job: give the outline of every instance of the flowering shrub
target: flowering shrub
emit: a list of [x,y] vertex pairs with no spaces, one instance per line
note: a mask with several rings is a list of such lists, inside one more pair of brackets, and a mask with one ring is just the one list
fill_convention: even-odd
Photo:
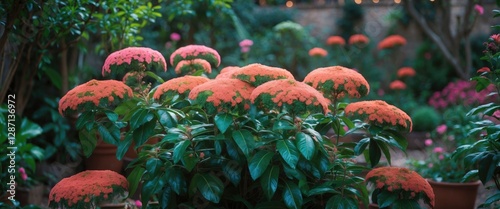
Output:
[[378,204],[381,209],[392,205],[394,208],[421,208],[418,202],[420,199],[432,208],[434,207],[435,199],[433,190],[429,183],[417,173],[406,168],[390,167],[380,167],[372,170],[367,173],[365,181],[374,185],[375,186],[375,190],[373,194],[372,201]]
[[405,87],[407,87],[405,83],[399,80],[394,80],[396,81],[391,82],[389,86],[390,89],[393,90],[403,90],[407,88]]
[[380,50],[393,48],[399,46],[406,45],[406,39],[403,37],[399,35],[391,35],[385,38],[381,41],[379,43],[376,47]]
[[116,73],[117,72],[144,71],[148,67],[157,66],[161,68],[166,72],[166,62],[163,56],[160,52],[144,47],[129,47],[124,49],[114,52],[107,57],[104,64],[102,68],[102,75],[105,76],[112,72]]
[[413,68],[409,67],[403,67],[399,69],[398,69],[397,73],[397,77],[399,78],[408,77],[412,77],[416,75],[416,71]]
[[107,203],[120,202],[128,196],[128,183],[125,177],[113,171],[107,170],[91,170],[87,171],[84,171],[64,179],[57,183],[51,190],[49,196],[49,207],[54,209],[65,208],[94,208],[103,203]]
[[343,46],[347,43],[346,42],[341,36],[331,36],[327,38],[326,43],[328,45],[339,45]]
[[461,105],[469,107],[476,105],[484,104],[491,101],[498,96],[488,97],[487,95],[496,88],[492,85],[487,86],[484,90],[476,91],[475,84],[474,82],[460,80],[453,82],[449,83],[442,91],[434,92],[430,98],[428,104],[438,109],[442,110],[452,106],[456,106]]
[[315,48],[310,49],[308,53],[309,53],[309,56],[316,57],[314,56],[321,57],[325,57],[329,54],[328,53],[325,49],[317,47],[313,47]]
[[369,43],[369,38],[366,36],[362,34],[355,34],[351,36],[350,35],[348,42],[351,45],[365,45]]
[[[142,89],[142,93],[134,92],[133,97],[121,103],[113,111],[98,109],[119,129],[117,158],[121,158],[129,148],[139,150],[138,157],[130,163],[128,179],[130,186],[130,194],[141,191],[141,201],[146,208],[150,199],[158,199],[162,208],[175,208],[183,206],[195,208],[214,207],[237,208],[265,207],[308,208],[357,208],[360,202],[368,203],[368,194],[362,177],[356,175],[367,168],[357,164],[354,158],[362,154],[369,157],[370,167],[377,166],[383,152],[390,164],[389,146],[405,150],[408,144],[400,132],[411,132],[412,120],[399,109],[382,101],[359,102],[348,104],[338,101],[344,97],[361,98],[369,93],[369,85],[362,75],[351,69],[337,66],[316,69],[306,76],[305,82],[297,81],[287,69],[254,63],[246,66],[225,68],[215,79],[204,78],[205,71],[186,71],[188,75],[167,81],[155,87]],[[178,49],[170,57],[170,62],[176,67],[186,60],[205,59],[214,69],[221,61],[217,51],[206,46],[190,45]],[[358,130],[366,131],[366,138],[355,144],[335,141],[326,134],[332,128],[337,136],[347,134],[342,127],[347,127],[347,132]],[[161,138],[158,143],[146,144],[149,138]],[[280,26],[282,30],[293,29],[293,24]],[[80,117],[80,128],[84,128],[83,121],[90,122]],[[94,127],[94,134],[101,130]],[[81,115],[91,114],[84,111]]]

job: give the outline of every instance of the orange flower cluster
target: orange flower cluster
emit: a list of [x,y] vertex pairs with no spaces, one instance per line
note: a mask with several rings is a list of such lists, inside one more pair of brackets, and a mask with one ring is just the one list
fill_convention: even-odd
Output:
[[400,68],[397,72],[397,76],[400,78],[405,77],[412,77],[416,75],[416,71],[413,68],[409,67],[404,67]]
[[433,209],[435,201],[435,196],[432,188],[428,182],[421,176],[416,172],[413,171],[406,168],[390,167],[378,167],[380,168],[375,168],[368,172],[365,179],[366,182],[370,182],[374,184],[377,189],[386,190],[390,192],[405,192],[409,193],[411,199],[417,198],[417,194],[423,194],[425,197],[424,201],[432,207]]
[[406,40],[405,38],[399,35],[391,35],[385,38],[379,43],[377,48],[380,50],[384,49],[393,48],[393,47],[405,45],[407,41]]
[[233,73],[235,73],[241,67],[235,66],[226,66],[228,67],[224,67],[216,77],[216,79],[223,78],[233,78]]
[[384,101],[378,100],[371,101],[366,101],[354,102],[347,105],[344,111],[345,111],[346,116],[357,116],[362,119],[369,123],[372,123],[377,125],[394,127],[401,131],[406,131],[410,132],[412,128],[412,121],[410,117],[405,112],[394,106],[388,104]]
[[346,44],[346,41],[340,36],[331,36],[327,38],[326,43],[328,45],[342,45],[342,46]]
[[[113,67],[122,68],[126,68],[127,71],[136,71],[141,70],[142,67],[147,64],[156,63],[160,65],[165,72],[167,69],[167,67],[165,59],[161,53],[157,51],[150,48],[144,47],[129,47],[124,49],[114,52],[107,57],[104,64],[102,68],[102,76],[111,73]],[[126,63],[128,65],[122,65]]]
[[332,99],[337,99],[342,98],[347,95],[351,97],[358,98],[362,96],[366,96],[369,92],[370,87],[368,83],[364,77],[359,73],[354,70],[345,67],[339,66],[332,66],[330,67],[319,68],[312,71],[305,77],[304,82],[310,85],[316,89],[322,92],[327,98]]
[[59,102],[59,112],[61,115],[65,115],[69,112],[85,109],[87,105],[100,106],[107,106],[111,105],[115,102],[117,102],[121,99],[125,99],[133,96],[132,89],[126,85],[122,82],[114,80],[107,80],[99,81],[94,79],[78,86],[67,92],[65,96],[63,96]]
[[483,67],[479,69],[478,68],[477,73],[491,72],[491,70],[487,67]]
[[249,109],[250,102],[250,98],[251,92],[255,89],[251,85],[243,81],[237,79],[225,78],[221,78],[219,79],[211,80],[197,86],[193,88],[189,94],[188,98],[205,107],[210,114],[222,111],[228,111],[232,109],[237,108],[238,110]]
[[293,75],[285,69],[281,68],[268,66],[256,63],[255,63],[239,68],[241,69],[232,70],[228,73],[232,74],[232,78],[236,78],[249,83],[255,87],[272,80],[283,79],[294,79]]
[[193,59],[191,60],[182,60],[176,65],[175,72],[178,74],[184,73],[189,74],[193,73],[199,70],[203,70],[207,73],[211,73],[212,68],[209,62],[203,59]]
[[328,100],[323,97],[321,93],[307,84],[290,79],[283,79],[279,80],[274,80],[263,84],[255,88],[251,95],[251,102],[264,109],[273,109],[276,107],[280,108],[283,107],[289,111],[297,114],[301,114],[309,111],[312,112],[322,111],[324,113],[328,113]]
[[215,50],[209,47],[202,45],[190,45],[179,48],[172,53],[170,57],[170,62],[173,66],[177,66],[178,63],[182,60],[184,60],[203,59],[216,66],[220,66],[221,59],[219,53]]
[[403,90],[407,88],[405,87],[407,87],[405,83],[399,80],[394,80],[396,81],[391,82],[389,86],[390,89],[395,90]]
[[328,53],[325,49],[317,47],[315,47],[309,50],[309,56],[313,56],[324,57],[328,55]]
[[171,79],[158,86],[158,87],[153,96],[154,99],[159,100],[160,100],[162,96],[164,96],[169,93],[176,95],[181,94],[179,95],[187,96],[192,89],[197,86],[204,83],[209,81],[211,79],[205,78],[207,77],[185,75],[187,76],[185,76]]
[[49,206],[54,207],[69,208],[64,206],[66,205],[73,208],[84,208],[81,206],[89,206],[94,204],[98,201],[109,200],[117,197],[121,197],[125,198],[127,196],[126,192],[128,189],[128,182],[125,177],[116,172],[108,170],[87,170],[63,179],[52,188],[49,195]]
[[361,44],[361,45],[368,44],[369,42],[369,41],[368,37],[362,34],[355,34],[351,36],[350,35],[348,42],[350,45]]

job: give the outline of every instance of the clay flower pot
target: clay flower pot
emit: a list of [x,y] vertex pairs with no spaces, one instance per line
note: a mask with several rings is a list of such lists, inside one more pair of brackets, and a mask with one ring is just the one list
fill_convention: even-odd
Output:
[[429,179],[427,180],[433,189],[435,196],[435,205],[434,209],[445,209],[449,208],[460,209],[471,209],[475,207],[475,203],[479,186],[481,182],[477,181],[468,183],[457,183],[441,182],[437,182]]

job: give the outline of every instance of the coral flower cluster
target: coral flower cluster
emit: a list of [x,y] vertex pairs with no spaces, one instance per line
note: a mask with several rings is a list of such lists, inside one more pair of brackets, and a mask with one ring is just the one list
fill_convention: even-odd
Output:
[[313,47],[315,48],[310,49],[308,53],[309,53],[309,56],[326,57],[328,54],[328,53],[325,49],[317,47]]
[[129,47],[124,49],[116,51],[109,55],[106,59],[104,64],[102,68],[102,75],[104,76],[111,73],[116,71],[120,72],[139,71],[144,71],[147,66],[151,66],[158,65],[166,72],[167,68],[165,59],[161,53],[157,51],[150,48],[144,47]]
[[406,77],[412,77],[416,75],[416,71],[413,68],[409,67],[403,67],[399,69],[398,69],[397,73],[397,77],[399,78]]
[[342,45],[342,46],[346,44],[346,41],[340,36],[331,36],[327,38],[326,43],[328,45]]
[[208,113],[211,114],[218,112],[228,112],[232,110],[245,110],[249,109],[250,105],[250,96],[254,88],[249,84],[243,81],[237,79],[225,78],[211,80],[195,87],[190,92],[188,97],[192,100],[206,108]]
[[391,35],[385,38],[380,42],[379,43],[377,47],[379,50],[392,48],[398,46],[406,45],[406,39],[400,35]]
[[324,94],[328,98],[332,100],[335,99],[339,99],[344,97],[347,95],[354,98],[359,98],[365,96],[369,93],[369,85],[365,78],[359,73],[351,69],[340,66],[333,66],[331,67],[319,68],[312,71],[305,77],[304,82],[310,85]]
[[283,108],[295,114],[300,114],[308,112],[321,112],[325,113],[328,112],[328,100],[322,96],[320,92],[305,83],[289,79],[282,79],[278,80],[270,81],[255,88],[251,95],[251,101],[258,107],[269,110],[279,108]]
[[111,106],[116,103],[120,102],[121,100],[129,98],[133,96],[132,89],[120,81],[112,80],[105,80],[101,81],[93,79],[85,83],[78,86],[67,92],[65,96],[63,96],[59,102],[59,114],[64,115],[70,114],[73,112],[82,112],[86,110],[92,109],[98,106],[105,107]]
[[350,35],[348,42],[351,45],[362,45],[370,43],[368,37],[362,34],[355,34],[351,36]]
[[241,69],[234,69],[221,72],[221,77],[229,76],[230,77],[239,79],[248,83],[255,87],[272,80],[283,79],[294,79],[293,75],[285,69],[281,68],[268,66],[256,63],[239,68]]
[[96,204],[103,201],[107,201],[116,199],[125,198],[128,194],[128,182],[125,177],[113,171],[107,170],[87,170],[63,179],[52,188],[49,195],[49,206],[52,208],[88,208],[95,207]]
[[394,106],[386,103],[385,101],[377,100],[373,100],[371,101],[365,101],[355,102],[348,104],[345,108],[345,113],[348,117],[352,116],[355,118],[361,119],[370,124],[377,125],[381,126],[395,128],[399,131],[405,131],[410,132],[412,128],[412,121],[410,117],[405,112]]
[[185,76],[171,79],[158,86],[158,87],[153,96],[153,98],[157,100],[161,100],[163,98],[162,97],[170,95],[171,97],[175,95],[180,95],[186,97],[193,88],[208,81],[211,80],[205,77],[185,75],[187,76]]
[[435,201],[435,196],[432,188],[428,182],[424,178],[414,171],[410,170],[406,168],[390,167],[381,167],[373,169],[367,173],[365,180],[367,182],[373,183],[376,188],[382,190],[387,191],[392,193],[396,193],[400,194],[400,198],[418,199],[423,196],[424,202],[428,204],[433,208]]
[[407,88],[405,87],[407,87],[405,83],[399,80],[394,80],[396,81],[391,82],[389,86],[390,89],[395,90],[403,90]]
[[177,66],[180,61],[184,60],[203,59],[215,66],[219,66],[221,61],[221,59],[219,53],[215,50],[209,47],[202,45],[189,45],[187,46],[181,47],[176,50],[171,54],[170,58],[170,62],[173,66]]
[[187,74],[191,74],[199,70],[203,70],[207,73],[211,73],[212,69],[210,63],[207,61],[203,59],[193,59],[191,60],[183,60],[179,61],[179,62],[175,68],[175,70],[176,74],[180,74],[184,73]]

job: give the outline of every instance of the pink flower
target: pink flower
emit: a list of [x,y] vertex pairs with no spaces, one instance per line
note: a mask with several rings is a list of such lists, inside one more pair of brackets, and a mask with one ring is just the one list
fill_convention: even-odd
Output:
[[444,151],[445,150],[441,147],[435,147],[433,150],[434,153],[443,153]]
[[173,32],[175,33],[171,33],[170,35],[170,39],[173,41],[179,41],[181,38],[180,34]]
[[21,177],[25,182],[28,178],[28,175],[26,173],[22,173],[21,176]]
[[455,139],[456,138],[452,135],[448,136],[448,138],[449,141],[454,141]]
[[443,160],[444,159],[444,155],[440,154],[442,155],[439,155],[438,159],[439,157],[439,160]]
[[22,167],[21,167],[18,169],[19,173],[24,174],[26,174],[26,172],[24,168]]
[[474,5],[474,10],[476,11],[481,15],[485,14],[484,13],[484,9],[481,5],[477,4]]
[[172,46],[172,42],[168,41],[165,43],[165,48],[168,49],[170,49]]
[[246,53],[250,51],[250,47],[241,47],[241,51],[242,53]]
[[239,44],[239,46],[243,48],[244,47],[251,47],[253,45],[253,41],[248,39],[246,39],[242,40]]
[[424,143],[425,143],[426,146],[431,146],[433,143],[434,142],[430,139],[426,139]]
[[436,128],[437,133],[440,134],[444,134],[447,130],[447,126],[444,124],[440,125]]
[[500,34],[493,34],[495,35],[491,35],[490,38],[492,40],[496,43],[500,43]]
[[428,168],[432,168],[433,167],[433,163],[429,163],[428,166]]
[[135,200],[135,205],[138,207],[142,207],[142,202],[139,200]]

